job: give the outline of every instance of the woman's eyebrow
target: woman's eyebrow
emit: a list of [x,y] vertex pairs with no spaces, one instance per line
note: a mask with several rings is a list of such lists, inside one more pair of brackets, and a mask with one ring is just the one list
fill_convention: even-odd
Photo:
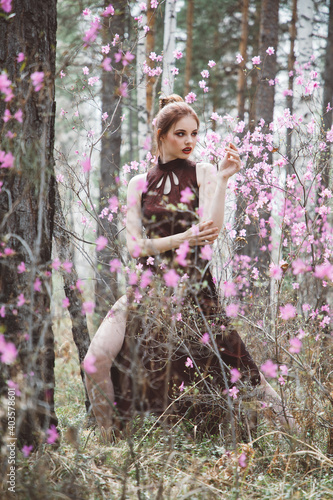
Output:
[[[184,129],[176,129],[175,132],[186,132],[186,130]],[[194,132],[198,130],[197,128],[193,130],[191,131]]]

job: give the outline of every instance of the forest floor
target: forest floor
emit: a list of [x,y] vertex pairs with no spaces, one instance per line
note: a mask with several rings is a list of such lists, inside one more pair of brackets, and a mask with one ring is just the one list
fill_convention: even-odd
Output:
[[155,417],[148,417],[141,421],[134,422],[129,437],[118,438],[113,444],[104,444],[97,429],[89,426],[84,402],[85,398],[79,368],[75,346],[70,338],[70,329],[63,329],[57,340],[56,353],[56,410],[61,434],[60,445],[56,448],[50,445],[26,458],[19,458],[17,498],[38,500],[71,499],[79,500],[144,499],[163,500],[254,499],[268,500],[277,499],[333,499],[333,461],[325,455],[323,442],[311,448],[299,436],[298,441],[291,441],[276,431],[268,428],[264,418],[260,419],[256,440],[253,444],[239,443],[235,449],[223,436],[196,437],[194,428],[188,423],[181,422],[168,430],[157,423]]

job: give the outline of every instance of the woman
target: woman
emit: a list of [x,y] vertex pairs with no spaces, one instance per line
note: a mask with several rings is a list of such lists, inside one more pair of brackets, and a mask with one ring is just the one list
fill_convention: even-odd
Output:
[[[162,106],[155,120],[158,163],[146,173],[136,176],[129,181],[127,197],[127,247],[132,257],[139,258],[142,269],[152,269],[155,276],[160,276],[168,284],[167,277],[171,269],[173,280],[169,287],[179,294],[179,284],[189,274],[197,286],[188,287],[185,297],[190,300],[190,309],[197,308],[202,316],[205,327],[210,328],[206,321],[207,317],[220,317],[219,333],[210,338],[215,347],[215,365],[223,372],[217,384],[228,387],[224,367],[237,368],[252,386],[260,386],[263,395],[271,400],[275,409],[281,414],[282,405],[278,395],[266,381],[247,351],[238,333],[232,329],[221,311],[213,278],[199,251],[201,247],[207,249],[216,240],[223,225],[225,200],[228,179],[240,170],[241,163],[237,148],[232,144],[226,147],[224,157],[217,170],[213,165],[205,163],[194,163],[188,160],[196,145],[199,126],[199,120],[194,110],[178,96],[172,95],[162,101]],[[128,301],[132,301],[135,288],[131,288],[128,298],[123,297],[118,301],[93,338],[87,356],[94,356],[97,371],[87,378],[87,388],[97,422],[105,436],[111,428],[114,398],[113,384],[110,378],[110,368],[123,345],[128,311]],[[204,372],[211,363],[211,357],[207,353],[203,355],[205,365],[198,363]],[[175,371],[184,357],[184,352],[179,352],[174,363]],[[280,414],[279,420],[283,423],[293,423]],[[158,397],[159,387],[154,396]],[[142,233],[145,228],[146,236]]]

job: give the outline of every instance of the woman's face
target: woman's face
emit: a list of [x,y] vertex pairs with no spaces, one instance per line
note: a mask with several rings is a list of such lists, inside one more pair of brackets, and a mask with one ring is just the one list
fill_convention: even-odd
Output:
[[179,158],[183,159],[188,158],[195,148],[197,140],[198,126],[194,116],[189,115],[182,118],[172,126],[166,134],[160,137],[160,142],[161,158],[162,164],[173,160]]

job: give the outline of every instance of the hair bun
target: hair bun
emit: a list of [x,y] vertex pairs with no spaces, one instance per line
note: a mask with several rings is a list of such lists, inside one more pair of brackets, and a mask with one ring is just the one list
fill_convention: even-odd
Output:
[[165,107],[167,105],[176,102],[184,102],[183,98],[180,96],[176,94],[172,94],[164,98],[160,98],[159,103],[159,109],[161,109]]

